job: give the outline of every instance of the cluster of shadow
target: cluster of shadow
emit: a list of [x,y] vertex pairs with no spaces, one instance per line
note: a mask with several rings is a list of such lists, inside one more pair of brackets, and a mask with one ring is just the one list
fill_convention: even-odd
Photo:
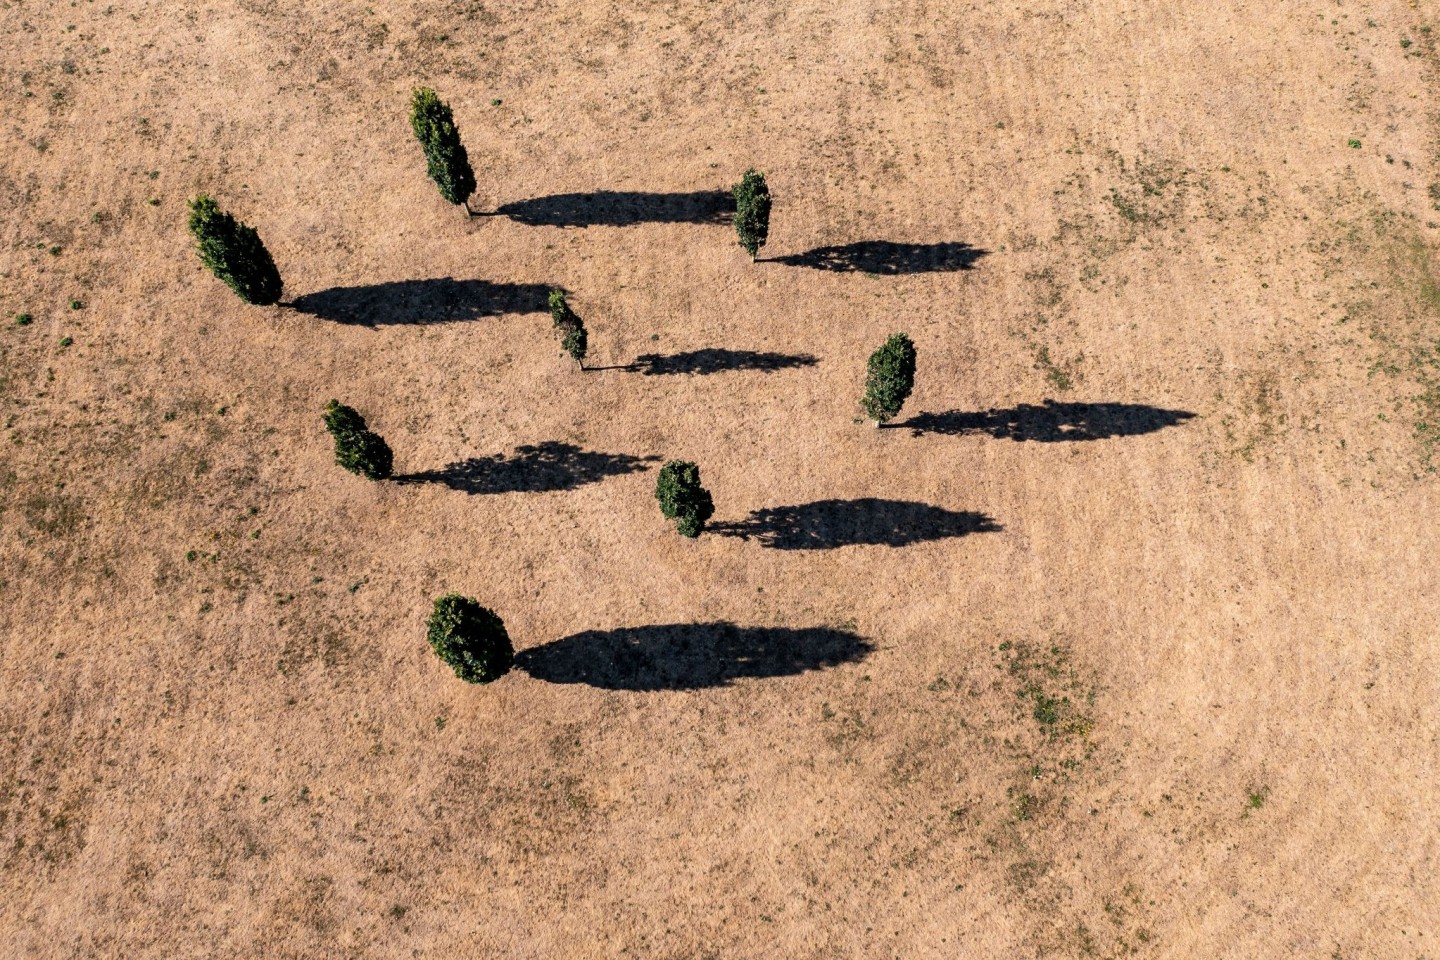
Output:
[[661,458],[655,456],[643,457],[586,451],[572,444],[549,441],[537,445],[518,446],[513,455],[497,454],[487,457],[477,457],[449,464],[441,469],[397,476],[395,482],[403,484],[437,483],[470,494],[493,494],[513,492],[544,492],[569,490],[610,477],[642,471]]
[[668,355],[650,354],[641,355],[631,364],[607,368],[602,367],[590,369],[616,369],[641,373],[648,376],[693,374],[705,375],[729,371],[751,371],[772,372],[783,369],[813,366],[819,362],[817,357],[807,354],[789,354],[717,348],[705,348],[698,350]]
[[986,434],[995,438],[1019,441],[1055,442],[1087,441],[1149,433],[1180,424],[1194,417],[1193,413],[1139,404],[1104,403],[1063,403],[1047,400],[1042,405],[1024,404],[1012,408],[983,411],[952,411],[941,413],[921,413],[901,423],[889,424],[893,428],[911,429],[915,435],[930,433],[950,435]]
[[516,664],[537,679],[560,684],[585,684],[606,689],[639,691],[688,690],[728,686],[738,679],[788,676],[862,660],[875,648],[870,642],[847,630],[824,628],[741,627],[729,622],[716,622],[642,626],[583,632],[517,653]]
[[859,272],[881,275],[902,275],[935,272],[952,272],[972,269],[975,263],[990,252],[963,242],[946,242],[930,244],[915,244],[876,240],[858,242],[844,245],[819,247],[800,254],[768,258],[766,262],[837,272]]
[[552,195],[503,204],[487,215],[503,216],[529,226],[579,227],[600,226],[631,226],[643,223],[725,223],[735,210],[733,195],[725,189],[693,192],[663,193],[620,191],[603,191]]
[[511,313],[543,312],[548,308],[547,299],[551,288],[541,284],[495,283],[483,280],[462,280],[446,277],[331,288],[295,298],[289,305],[297,311],[340,323],[370,326],[468,321]]
[[719,535],[758,540],[763,547],[786,550],[821,550],[853,545],[878,545],[899,547],[921,542],[960,537],[975,533],[998,532],[1004,528],[986,514],[969,511],[952,511],[919,502],[862,498],[853,500],[823,500],[802,505],[767,508],[754,511],[744,521],[711,524],[706,529]]

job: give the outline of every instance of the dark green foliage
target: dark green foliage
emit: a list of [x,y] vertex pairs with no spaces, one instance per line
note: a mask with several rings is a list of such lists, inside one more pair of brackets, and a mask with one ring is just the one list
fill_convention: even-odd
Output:
[[199,256],[203,264],[225,283],[247,304],[268,305],[278,302],[282,289],[282,282],[274,261],[255,230],[220,209],[212,198],[202,194],[190,203],[189,229],[197,241]]
[[905,333],[897,333],[890,336],[882,347],[875,351],[869,359],[862,405],[867,415],[878,423],[884,423],[898,414],[913,388],[916,363],[916,351],[913,343]]
[[549,306],[555,331],[561,338],[562,348],[574,358],[583,370],[584,361],[588,348],[588,334],[581,318],[569,307],[564,291],[554,290],[549,295]]
[[323,417],[326,428],[334,438],[337,464],[350,472],[362,475],[373,480],[384,480],[391,476],[393,469],[393,454],[387,443],[377,434],[369,430],[363,417],[356,410],[332,399],[327,405]]
[[577,323],[565,332],[562,342],[563,349],[572,356],[583,369],[584,360],[588,349],[588,334],[582,323]]
[[441,101],[433,89],[422,87],[412,91],[411,124],[415,136],[422,146],[427,160],[427,172],[447,201],[457,205],[466,203],[475,190],[476,183],[466,150],[461,142],[449,105]]
[[427,620],[427,639],[439,657],[453,668],[458,678],[470,683],[489,683],[501,677],[511,668],[514,658],[513,647],[503,622],[496,614],[473,599],[451,593],[436,599],[433,610]]
[[548,304],[554,328],[558,331],[563,329],[572,322],[572,318],[576,316],[568,305],[567,299],[563,290],[551,290],[548,296]]
[[710,493],[701,486],[699,470],[695,463],[677,460],[671,460],[662,467],[657,481],[656,494],[663,515],[668,519],[677,520],[677,530],[683,535],[692,538],[697,537],[714,512],[714,505]]
[[741,180],[733,189],[736,208],[734,220],[740,245],[755,259],[767,240],[771,206],[770,192],[763,174],[751,169],[746,171]]

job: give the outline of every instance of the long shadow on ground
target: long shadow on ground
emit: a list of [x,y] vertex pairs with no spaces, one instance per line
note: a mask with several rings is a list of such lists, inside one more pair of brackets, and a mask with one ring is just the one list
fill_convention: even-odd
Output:
[[704,375],[729,371],[752,371],[772,372],[783,369],[812,366],[820,362],[814,355],[734,350],[722,348],[707,348],[699,350],[668,355],[648,354],[639,356],[627,369],[638,371],[648,376],[690,374]]
[[540,444],[517,447],[513,455],[497,454],[487,457],[477,457],[449,464],[441,469],[394,477],[395,482],[403,484],[438,483],[469,494],[492,494],[512,492],[545,492],[569,490],[613,476],[647,470],[647,464],[660,460],[655,456],[643,457],[586,451],[572,444],[549,441]]
[[853,500],[824,500],[802,505],[759,509],[743,521],[711,524],[705,529],[720,535],[759,540],[763,547],[786,550],[821,550],[853,545],[878,545],[899,547],[921,542],[1003,530],[1001,526],[986,514],[969,511],[956,512],[918,502],[864,498]]
[[685,193],[656,193],[621,191],[602,191],[554,195],[513,202],[499,206],[491,215],[500,215],[529,226],[583,227],[596,226],[631,226],[643,223],[724,223],[734,210],[734,199],[728,191],[713,190]]
[[1047,400],[1041,405],[1023,404],[1010,409],[970,412],[921,413],[904,422],[888,425],[894,428],[909,429],[916,435],[935,433],[948,435],[987,434],[998,439],[1045,442],[1091,441],[1113,437],[1145,434],[1180,424],[1194,417],[1194,413],[1136,404],[1104,403],[1063,403]]
[[537,679],[564,684],[582,683],[605,689],[642,691],[687,690],[729,686],[739,679],[788,676],[862,660],[874,649],[873,644],[849,631],[819,627],[792,629],[788,628],[743,627],[727,622],[639,626],[579,633],[517,654],[516,664]]
[[298,297],[290,304],[295,310],[340,323],[370,326],[468,321],[511,313],[541,312],[547,309],[547,299],[550,288],[542,284],[493,283],[485,280],[459,280],[448,278],[395,281],[361,286],[332,288]]
[[838,272],[860,272],[882,275],[901,275],[934,272],[952,272],[972,269],[975,263],[990,252],[963,242],[946,242],[931,244],[913,244],[884,241],[862,241],[846,245],[820,247],[801,254],[769,258],[768,262]]

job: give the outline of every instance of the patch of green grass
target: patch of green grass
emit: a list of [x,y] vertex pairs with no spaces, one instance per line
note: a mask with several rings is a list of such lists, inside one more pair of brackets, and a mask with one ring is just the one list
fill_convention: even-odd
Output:
[[1064,392],[1070,390],[1080,378],[1078,367],[1084,360],[1083,353],[1067,361],[1057,364],[1052,358],[1047,346],[1042,345],[1036,350],[1035,367],[1043,372],[1048,383],[1058,391]]

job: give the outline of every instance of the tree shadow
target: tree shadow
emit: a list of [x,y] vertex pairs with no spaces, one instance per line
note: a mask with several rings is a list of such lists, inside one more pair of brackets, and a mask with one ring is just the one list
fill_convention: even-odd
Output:
[[1194,417],[1193,413],[1138,404],[1104,403],[1061,403],[1046,399],[1042,405],[1024,404],[1012,408],[977,412],[959,411],[919,414],[902,423],[890,424],[892,428],[910,429],[916,437],[927,432],[950,435],[986,434],[998,439],[1045,442],[1087,441],[1149,433],[1180,424]]
[[724,223],[734,211],[734,200],[730,192],[721,190],[683,193],[657,193],[622,191],[602,191],[545,196],[504,204],[488,215],[500,215],[529,226],[579,227],[600,226],[631,226],[643,223],[684,223],[713,224]]
[[1003,527],[985,514],[971,511],[956,512],[918,502],[864,498],[853,500],[824,500],[802,505],[760,509],[741,522],[711,524],[705,529],[720,535],[759,540],[763,547],[786,550],[821,550],[853,545],[878,545],[898,547],[920,542],[965,536],[970,534],[1001,531]]
[[770,258],[768,262],[838,272],[860,272],[882,275],[901,275],[934,272],[952,272],[972,269],[975,263],[990,252],[963,242],[946,242],[931,244],[913,244],[884,241],[862,241],[846,245],[820,247],[801,254]]
[[766,373],[783,369],[813,366],[819,362],[815,356],[807,354],[790,354],[736,350],[721,348],[707,348],[699,350],[669,355],[648,354],[639,356],[628,369],[637,370],[647,376],[690,374],[704,375],[728,371],[758,370]]
[[513,492],[547,492],[569,490],[613,476],[643,471],[661,458],[657,456],[642,457],[585,451],[572,444],[549,441],[536,445],[518,446],[513,455],[498,454],[488,457],[477,457],[452,463],[441,469],[394,477],[395,482],[403,484],[438,483],[469,494],[493,494]]
[[459,280],[447,278],[396,281],[350,287],[336,287],[297,297],[289,304],[295,310],[339,323],[369,326],[467,321],[510,313],[543,312],[546,308],[550,288],[542,284],[493,283],[485,280]]
[[714,622],[626,627],[603,631],[586,631],[517,653],[516,664],[537,679],[560,684],[582,683],[605,689],[641,691],[688,690],[731,686],[738,679],[790,676],[862,660],[875,649],[872,643],[847,630],[820,628],[741,627],[729,622]]

